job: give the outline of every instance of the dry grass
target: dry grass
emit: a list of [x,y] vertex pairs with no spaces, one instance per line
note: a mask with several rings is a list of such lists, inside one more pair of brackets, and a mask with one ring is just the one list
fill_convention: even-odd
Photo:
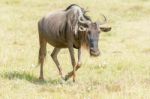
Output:
[[[149,30],[150,22],[150,1],[146,0],[125,0],[127,1],[119,0],[67,0],[25,0],[1,0],[0,3],[0,49],[0,99],[73,99],[71,98],[78,99],[150,99],[150,34]],[[59,9],[67,6],[72,3],[76,3],[90,10],[89,14],[92,18],[94,20],[100,19],[99,13],[103,13],[107,16],[112,27],[112,31],[108,33],[102,33],[100,39],[99,46],[102,52],[102,56],[97,58],[90,58],[86,51],[84,52],[82,68],[77,72],[77,82],[72,84],[72,79],[62,84],[62,82],[58,74],[57,69],[52,60],[49,54],[47,56],[44,68],[45,82],[41,82],[38,80],[39,72],[39,67],[36,67],[37,62],[38,50],[39,46],[38,43],[37,22],[42,16],[50,11]],[[62,65],[63,70],[65,74],[73,69],[70,62],[69,54],[67,49],[62,49],[59,55],[59,59]],[[48,53],[52,51],[52,47],[48,45]]]

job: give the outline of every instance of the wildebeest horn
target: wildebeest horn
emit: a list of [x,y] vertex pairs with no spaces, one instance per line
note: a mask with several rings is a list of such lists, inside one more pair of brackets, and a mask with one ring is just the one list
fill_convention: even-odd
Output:
[[79,31],[86,31],[86,28],[82,26],[80,26],[79,29]]
[[100,25],[105,24],[107,22],[107,18],[102,14],[100,14],[104,17],[104,21],[100,23]]
[[79,24],[81,24],[83,26],[88,27],[88,24],[92,23],[91,22],[87,20],[82,16],[79,16],[78,21],[79,19]]

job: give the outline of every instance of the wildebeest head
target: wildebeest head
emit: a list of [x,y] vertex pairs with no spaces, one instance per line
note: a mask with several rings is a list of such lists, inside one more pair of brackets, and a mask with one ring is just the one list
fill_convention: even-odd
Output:
[[92,22],[90,21],[86,22],[84,21],[83,23],[81,19],[80,22],[81,24],[82,22],[82,26],[79,27],[79,31],[87,35],[86,36],[86,37],[88,45],[90,51],[90,55],[93,56],[98,56],[100,55],[100,51],[98,47],[99,38],[101,30],[103,32],[107,32],[111,30],[111,27],[107,25],[106,26],[107,20],[105,16],[104,15],[105,21],[103,23],[97,22]]

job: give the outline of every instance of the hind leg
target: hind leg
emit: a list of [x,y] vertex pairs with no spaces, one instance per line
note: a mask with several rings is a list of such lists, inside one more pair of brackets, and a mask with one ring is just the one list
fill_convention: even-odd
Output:
[[58,61],[57,56],[60,50],[60,48],[54,48],[53,52],[52,52],[51,56],[58,69],[59,73],[61,77],[62,78],[63,78],[62,71],[62,70]]
[[43,73],[43,67],[44,61],[46,54],[46,45],[47,43],[45,39],[41,36],[39,36],[40,47],[39,52],[39,58],[40,70],[40,74],[39,78],[40,80],[44,80]]

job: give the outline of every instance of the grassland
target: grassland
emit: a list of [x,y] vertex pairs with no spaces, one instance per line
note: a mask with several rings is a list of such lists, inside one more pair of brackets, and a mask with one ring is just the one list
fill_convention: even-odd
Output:
[[[150,99],[150,29],[150,0],[0,0],[0,69],[0,99]],[[98,13],[103,13],[108,17],[110,25],[112,26],[112,31],[108,33],[102,33],[99,43],[99,47],[102,51],[102,55],[97,58],[90,58],[86,50],[84,53],[82,67],[81,69],[77,71],[77,82],[72,84],[72,79],[62,84],[56,67],[49,54],[50,54],[53,48],[49,45],[47,51],[48,52],[47,57],[44,68],[44,73],[45,79],[44,83],[38,80],[39,72],[39,67],[36,67],[39,46],[38,41],[37,23],[40,18],[47,13],[55,10],[65,8],[71,3],[75,3],[89,9],[88,15],[92,16],[93,21],[102,19]],[[59,59],[65,74],[72,70],[71,62],[70,62],[68,50],[66,49],[62,49],[59,55]]]

